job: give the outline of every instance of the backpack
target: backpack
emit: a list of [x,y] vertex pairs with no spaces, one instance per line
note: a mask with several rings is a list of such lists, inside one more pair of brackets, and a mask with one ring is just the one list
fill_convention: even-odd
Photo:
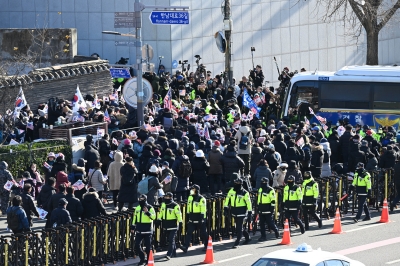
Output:
[[164,117],[163,120],[163,125],[165,130],[167,130],[171,127],[173,126],[173,120],[172,118],[168,118]]
[[192,173],[192,169],[190,161],[186,160],[183,160],[180,164],[178,171],[180,176],[180,177],[185,178],[190,177]]
[[19,218],[17,214],[17,210],[19,209],[14,209],[16,210],[11,210],[7,215],[7,225],[9,229],[15,231],[13,230],[18,230],[19,226]]
[[149,189],[149,180],[154,177],[152,176],[147,176],[138,183],[138,186],[137,191],[140,195],[144,194],[145,195],[149,194],[148,193],[153,187]]
[[324,154],[323,163],[329,163],[329,159],[330,157],[327,151],[328,150],[324,150]]
[[311,150],[308,146],[304,145],[302,148],[302,149],[304,153],[304,161],[310,161],[311,159]]
[[242,135],[239,143],[239,149],[244,150],[246,150],[248,148],[249,142],[249,135],[251,132],[250,130],[248,133],[244,135],[241,131]]

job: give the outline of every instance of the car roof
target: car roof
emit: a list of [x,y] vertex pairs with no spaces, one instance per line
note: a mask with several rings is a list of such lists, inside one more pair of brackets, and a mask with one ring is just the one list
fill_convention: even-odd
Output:
[[314,250],[306,252],[300,252],[295,249],[285,249],[281,250],[275,251],[261,257],[264,258],[285,259],[309,264],[314,265],[322,261],[332,259],[338,259],[347,261],[351,262],[352,260],[342,255],[330,252],[318,250]]

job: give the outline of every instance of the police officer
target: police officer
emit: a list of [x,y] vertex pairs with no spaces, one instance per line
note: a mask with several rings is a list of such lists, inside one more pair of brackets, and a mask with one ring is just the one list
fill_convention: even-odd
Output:
[[[237,248],[243,235],[244,235],[245,239],[244,244],[248,244],[251,240],[245,226],[243,226],[247,221],[251,221],[252,211],[250,196],[249,192],[243,188],[243,180],[238,177],[234,181],[234,187],[230,189],[225,200],[224,205],[224,213],[225,217],[228,214],[229,206],[231,207],[231,214],[235,219],[235,224],[236,228],[237,238],[232,248]],[[247,215],[247,220],[245,219]]]
[[176,248],[175,239],[177,232],[178,228],[182,228],[182,216],[181,212],[180,207],[177,203],[173,201],[173,195],[170,191],[164,195],[163,203],[161,204],[160,215],[160,220],[162,220],[162,226],[168,233],[168,242],[169,244],[167,253],[165,258],[169,261],[171,257],[176,257]]
[[316,213],[317,204],[319,193],[318,183],[316,182],[312,176],[311,171],[306,171],[303,176],[304,182],[303,180],[302,187],[302,205],[303,209],[305,226],[305,230],[309,230],[309,215],[313,216],[314,218],[318,223],[319,228],[323,227],[322,226],[322,221],[318,215]]
[[135,208],[134,215],[131,227],[131,232],[136,231],[135,242],[135,248],[139,255],[140,261],[138,266],[142,266],[147,265],[147,261],[145,259],[144,253],[141,247],[141,242],[144,241],[145,250],[148,259],[151,246],[151,242],[153,231],[153,222],[156,218],[156,214],[153,207],[147,203],[147,195],[140,195],[139,200],[139,205]]
[[276,225],[273,221],[272,217],[275,211],[276,196],[275,191],[272,187],[269,186],[269,180],[266,176],[261,179],[261,186],[259,190],[258,189],[258,194],[257,207],[260,220],[260,226],[261,236],[257,241],[266,241],[266,222],[269,228],[275,232],[275,237],[279,239],[279,233],[278,229]]
[[371,220],[369,211],[368,207],[367,198],[371,198],[371,179],[370,175],[364,168],[364,164],[360,162],[357,165],[352,185],[350,186],[350,190],[355,190],[357,194],[358,202],[358,210],[356,216],[353,220],[357,223],[361,217],[363,208],[366,216],[363,221]]
[[295,223],[299,225],[301,230],[301,232],[303,235],[305,231],[304,226],[302,222],[298,217],[299,207],[300,209],[302,197],[301,187],[295,184],[294,185],[295,177],[291,175],[287,178],[287,184],[284,188],[283,202],[285,210],[285,218],[289,220],[289,222],[291,217],[293,217]]
[[186,238],[185,241],[185,245],[180,247],[182,251],[187,252],[190,243],[192,239],[192,235],[195,229],[200,225],[200,233],[204,246],[203,251],[206,251],[207,246],[208,242],[207,238],[206,219],[206,200],[200,193],[200,187],[196,184],[191,187],[190,194],[187,205],[187,211],[189,222],[187,228]]

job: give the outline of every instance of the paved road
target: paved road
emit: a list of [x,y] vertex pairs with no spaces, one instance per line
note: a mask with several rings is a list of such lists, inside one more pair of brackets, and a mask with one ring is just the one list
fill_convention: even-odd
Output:
[[[220,242],[214,242],[214,254],[215,258],[221,265],[240,266],[250,265],[260,257],[272,251],[284,248],[293,248],[304,242],[310,245],[315,249],[320,248],[327,251],[336,252],[360,261],[369,266],[392,265],[400,265],[400,210],[395,210],[394,214],[390,215],[391,222],[387,224],[376,223],[380,220],[380,214],[376,212],[372,212],[372,220],[367,222],[360,222],[355,224],[352,219],[354,217],[349,215],[342,218],[342,227],[345,233],[340,235],[332,235],[328,233],[332,230],[333,223],[333,219],[324,221],[323,229],[318,229],[316,224],[311,225],[311,230],[301,235],[299,229],[294,229],[292,235],[292,241],[294,244],[290,246],[282,246],[277,244],[281,241],[273,239],[273,234],[266,235],[272,239],[262,243],[256,243],[259,235],[253,236],[252,242],[248,245],[239,247],[239,249],[231,249],[234,240],[227,240]],[[199,265],[204,259],[205,253],[201,251],[201,247],[192,247],[186,255],[179,250],[177,259],[176,257],[167,262],[164,258],[165,252],[159,252],[155,254],[155,265]],[[132,265],[137,265],[138,259],[132,259],[125,262],[119,262],[115,265],[123,266]],[[0,234],[6,234],[5,217],[0,220]],[[35,219],[35,228],[43,226],[43,222],[37,222],[40,220]],[[110,205],[108,211],[112,210]]]

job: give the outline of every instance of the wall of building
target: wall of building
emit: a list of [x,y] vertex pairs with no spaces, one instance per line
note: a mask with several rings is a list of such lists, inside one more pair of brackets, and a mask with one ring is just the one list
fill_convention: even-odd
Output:
[[[232,0],[233,38],[233,56],[234,76],[238,78],[247,74],[252,65],[250,47],[255,46],[254,63],[262,65],[267,80],[276,84],[277,73],[273,59],[274,55],[282,69],[285,65],[292,70],[303,68],[310,70],[336,70],[346,65],[361,64],[365,63],[365,53],[366,47],[365,38],[361,37],[357,45],[346,37],[342,23],[338,21],[328,24],[320,23],[314,9],[316,0],[305,1],[291,0]],[[114,12],[133,11],[134,1],[116,0],[0,0],[0,27],[29,27],[47,25],[52,28],[78,28],[78,54],[87,55],[96,53],[113,63],[121,57],[129,57],[132,64],[135,57],[135,47],[115,46],[115,41],[126,41],[131,39],[122,36],[102,35],[102,30],[117,30],[126,34],[135,29],[113,29]],[[147,0],[142,2],[148,5],[190,5],[191,24],[180,26],[156,26],[151,24],[148,18],[150,10],[146,9],[143,15],[143,41],[153,46],[155,53],[153,61],[158,68],[158,56],[164,56],[163,64],[171,71],[172,60],[187,60],[194,66],[194,55],[198,54],[203,57],[203,62],[215,75],[224,69],[224,56],[217,50],[213,36],[216,31],[223,29],[223,16],[221,12],[221,0]],[[381,64],[400,62],[400,50],[395,48],[400,46],[400,32],[393,27],[386,27],[380,35],[379,59]]]

